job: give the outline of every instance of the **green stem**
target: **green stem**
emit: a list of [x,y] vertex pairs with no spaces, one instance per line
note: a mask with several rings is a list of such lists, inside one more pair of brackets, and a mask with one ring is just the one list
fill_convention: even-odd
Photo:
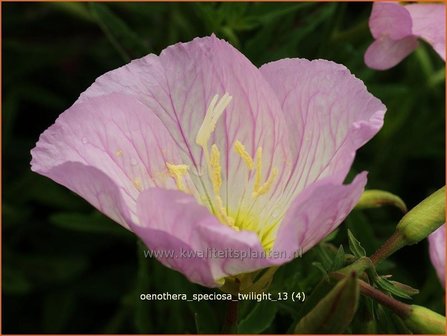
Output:
[[[373,287],[365,281],[359,279],[359,283],[360,291],[363,295],[367,296],[373,299],[379,303],[389,308],[398,315],[404,319],[410,316],[411,312],[411,306],[407,304],[401,302]],[[346,275],[338,272],[333,272],[335,273],[331,273],[331,277],[340,280],[346,277]]]
[[370,258],[370,259],[375,266],[377,264],[401,248],[406,245],[405,244],[401,233],[398,229],[389,238]]

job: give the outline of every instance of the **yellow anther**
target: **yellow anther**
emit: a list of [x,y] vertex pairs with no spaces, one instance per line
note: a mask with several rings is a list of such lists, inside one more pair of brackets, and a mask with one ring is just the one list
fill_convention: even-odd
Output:
[[196,137],[196,143],[204,148],[205,148],[209,139],[211,135],[214,131],[218,120],[224,111],[231,101],[232,97],[226,92],[223,97],[218,101],[218,95],[215,95],[212,99],[206,113],[205,117]]
[[176,183],[176,185],[179,191],[181,191],[185,192],[185,186],[183,180],[183,176],[187,174],[188,172],[189,166],[184,164],[175,165],[168,162],[166,162],[166,165],[168,169],[169,173],[174,179]]
[[210,163],[211,173],[211,179],[213,187],[213,190],[216,195],[219,194],[221,185],[222,185],[221,169],[220,160],[220,153],[218,148],[216,144],[213,144],[211,147]]
[[256,154],[255,161],[256,159],[256,171],[254,184],[254,188],[255,192],[260,188],[262,179],[262,147],[258,147]]
[[118,157],[122,157],[123,153],[123,151],[121,150],[116,150],[115,155]]
[[137,179],[136,177],[133,181],[133,184],[138,191],[142,191],[142,184],[141,179],[137,177]]
[[222,201],[221,197],[217,194],[215,198],[217,204],[216,205],[216,212],[217,210],[216,216],[220,221],[236,230],[237,231],[239,231],[239,227],[235,226],[235,219],[228,215]]
[[240,156],[245,163],[249,170],[252,170],[254,167],[254,163],[252,158],[248,152],[246,150],[243,144],[238,140],[237,140],[234,145],[234,148],[235,150]]
[[272,185],[278,174],[278,170],[277,168],[273,168],[268,178],[263,185],[262,185],[258,188],[254,190],[253,195],[255,197],[260,196],[266,193],[270,190]]

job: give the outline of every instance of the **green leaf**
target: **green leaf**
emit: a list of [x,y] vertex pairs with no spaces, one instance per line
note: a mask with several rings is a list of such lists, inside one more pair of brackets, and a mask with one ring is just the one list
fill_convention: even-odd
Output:
[[330,242],[335,239],[335,238],[340,230],[341,229],[337,228],[324,238],[324,239],[321,241],[326,243]]
[[312,265],[319,269],[324,277],[328,279],[329,278],[328,273],[328,272],[323,265],[319,262],[312,262]]
[[358,258],[366,256],[366,252],[364,248],[362,247],[360,243],[354,236],[348,228],[348,233],[349,245],[350,251]]
[[249,333],[254,334],[258,334],[262,332],[268,328],[271,324],[274,319],[277,312],[277,305],[270,301],[262,301],[257,303],[253,310],[244,318],[240,322],[238,326],[238,333],[245,334]]
[[361,237],[362,241],[362,246],[367,252],[371,252],[375,251],[378,247],[382,245],[383,241],[377,238],[377,233],[375,229],[374,225],[372,225],[371,220],[364,211],[354,210],[349,215],[346,220],[346,226],[351,232],[355,237]]
[[332,267],[331,265],[330,271],[335,271],[343,267],[344,266],[345,258],[345,254],[344,249],[342,245],[340,245],[334,258],[332,262]]
[[390,283],[396,288],[401,290],[407,294],[411,296],[413,296],[417,294],[419,294],[420,291],[408,285],[395,281],[389,280]]
[[329,251],[328,250],[328,245],[322,243],[316,246],[315,251],[317,254],[323,268],[327,271],[330,269],[333,262],[332,256],[331,256]]
[[109,40],[121,56],[127,62],[134,58],[142,57],[149,52],[148,48],[132,30],[128,27],[126,23],[113,13],[106,5],[92,2],[89,5],[92,15]]
[[112,221],[100,213],[96,211],[90,214],[73,213],[71,212],[57,213],[50,216],[50,222],[54,225],[64,229],[80,232],[99,234],[111,234],[121,236],[125,236],[129,233],[125,229],[118,224]]
[[411,299],[411,296],[407,294],[408,293],[404,290],[395,286],[392,282],[383,277],[380,276],[375,279],[375,283],[381,288],[386,291],[398,297],[406,299]]

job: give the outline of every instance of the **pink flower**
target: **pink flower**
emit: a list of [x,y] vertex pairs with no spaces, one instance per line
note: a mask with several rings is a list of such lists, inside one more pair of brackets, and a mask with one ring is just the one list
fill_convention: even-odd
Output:
[[446,254],[445,235],[445,223],[428,237],[429,243],[429,252],[431,261],[435,269],[443,287],[445,287],[445,258]]
[[445,31],[446,27],[445,20],[445,4],[411,4],[403,6],[398,3],[375,2],[372,8],[372,12],[369,21],[369,26],[375,41],[370,45],[365,54],[364,59],[368,67],[379,70],[386,70],[396,65],[418,47],[418,37],[429,43],[445,62]]
[[157,257],[164,264],[185,274],[189,280],[210,287],[221,286],[226,277],[254,271],[289,261],[298,253],[307,251],[338,226],[357,202],[366,182],[366,173],[360,173],[349,186],[342,184],[353,162],[356,150],[373,137],[382,126],[385,106],[368,92],[362,82],[354,77],[345,67],[325,60],[286,59],[264,65],[259,69],[228,43],[211,36],[167,47],[159,56],[149,55],[99,77],[80,97],[40,138],[32,153],[32,170],[52,179],[80,195],[102,212],[139,236],[151,250],[168,252]]

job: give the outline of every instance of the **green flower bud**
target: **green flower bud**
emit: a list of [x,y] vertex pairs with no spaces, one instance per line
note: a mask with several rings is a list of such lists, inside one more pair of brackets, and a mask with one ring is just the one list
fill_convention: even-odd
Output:
[[442,225],[445,221],[445,204],[446,200],[445,191],[445,185],[444,187],[435,192],[416,206],[402,218],[397,227],[397,231],[401,233],[405,242],[405,245],[413,245],[424,239]]
[[409,317],[405,318],[404,321],[407,326],[412,332],[420,334],[446,334],[446,319],[445,317],[422,306],[412,305],[411,310]]
[[370,258],[374,264],[376,264],[404,246],[415,244],[429,236],[433,232],[443,224],[445,223],[445,203],[446,199],[445,194],[445,186],[440,189],[428,197],[408,212],[401,220],[398,224],[394,233]]
[[295,329],[295,333],[304,334],[309,334],[342,333],[350,324],[357,309],[359,296],[359,283],[356,274],[352,273],[339,282],[313,309],[300,320]]
[[379,190],[365,190],[362,195],[360,199],[356,206],[357,209],[373,208],[380,207],[384,205],[392,205],[398,208],[403,212],[406,213],[407,209],[406,205],[401,198],[391,193],[385,191]]

